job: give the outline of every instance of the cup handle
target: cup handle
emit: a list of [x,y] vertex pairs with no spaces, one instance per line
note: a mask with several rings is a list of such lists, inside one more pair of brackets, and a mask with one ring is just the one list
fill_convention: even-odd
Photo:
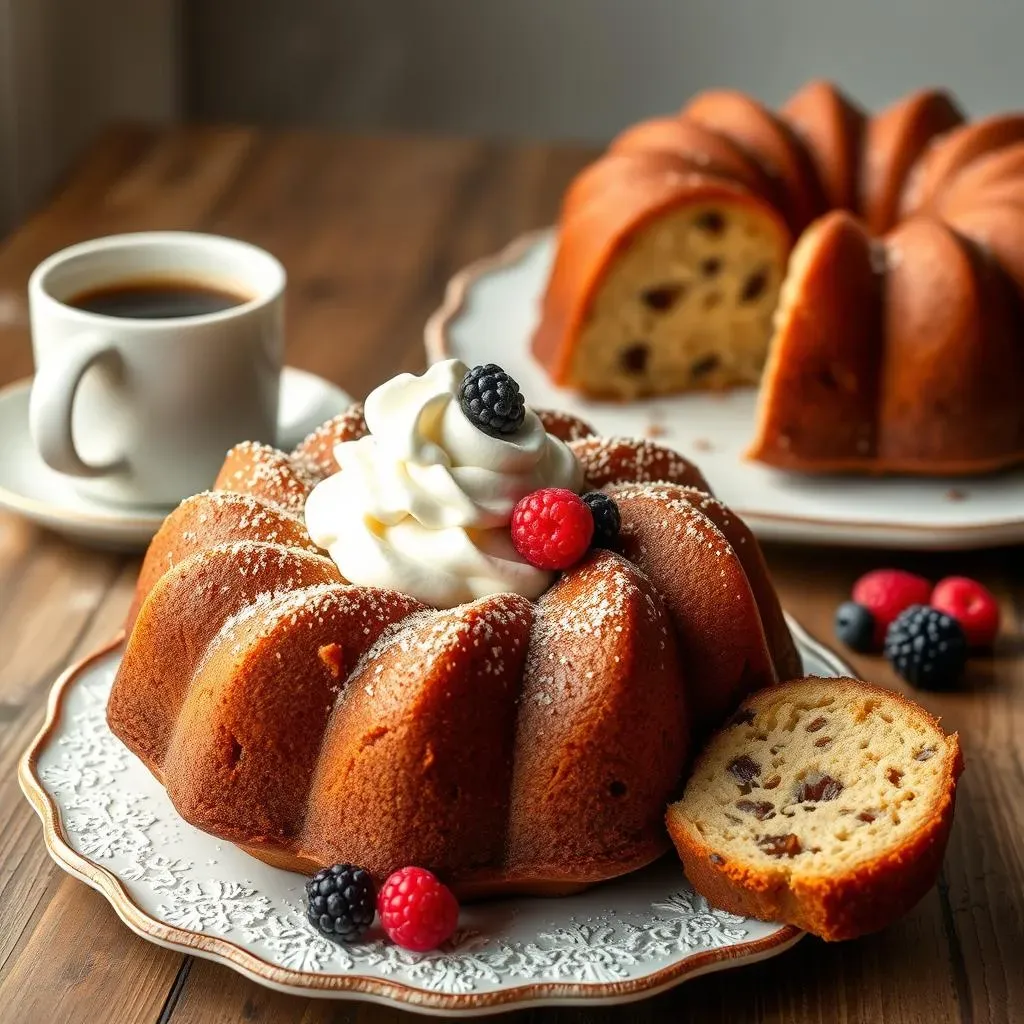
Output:
[[30,398],[29,415],[30,431],[39,454],[47,465],[60,472],[81,477],[96,477],[106,475],[122,465],[123,460],[117,459],[101,465],[91,464],[82,459],[74,445],[72,417],[75,394],[87,371],[102,357],[115,350],[110,341],[97,334],[79,335],[68,348],[67,355],[49,361],[38,369],[33,381]]

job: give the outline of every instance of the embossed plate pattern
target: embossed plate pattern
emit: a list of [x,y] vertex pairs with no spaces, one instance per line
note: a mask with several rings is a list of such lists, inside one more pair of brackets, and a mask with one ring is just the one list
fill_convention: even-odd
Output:
[[[117,642],[66,672],[52,689],[45,726],[19,765],[24,792],[42,818],[47,847],[58,864],[102,893],[132,930],[160,944],[217,960],[266,985],[299,994],[366,999],[448,1017],[482,1014],[534,1005],[624,1002],[663,990],[694,976],[778,954],[802,937],[796,929],[738,917],[712,908],[690,888],[671,855],[645,871],[565,899],[513,899],[466,907],[455,939],[438,953],[414,954],[395,947],[374,930],[363,944],[342,947],[319,936],[303,919],[303,877],[266,866],[235,848],[187,825],[173,809],[162,787],[108,730],[103,711],[122,648]],[[845,674],[847,666],[793,625],[807,671],[823,675]]]

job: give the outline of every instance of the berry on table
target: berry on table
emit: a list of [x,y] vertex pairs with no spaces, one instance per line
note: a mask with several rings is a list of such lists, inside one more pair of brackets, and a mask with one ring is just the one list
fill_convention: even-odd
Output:
[[582,495],[583,502],[589,507],[594,523],[594,529],[591,545],[595,547],[612,548],[616,546],[621,526],[621,519],[617,504],[612,498],[600,491],[591,491]]
[[902,570],[892,569],[879,569],[867,573],[858,579],[852,590],[852,600],[869,610],[875,619],[875,646],[880,649],[883,645],[888,627],[904,609],[916,604],[928,604],[931,596],[931,583],[925,578]]
[[876,649],[875,642],[876,623],[873,615],[867,608],[853,601],[847,601],[840,605],[835,615],[835,631],[839,640],[856,652],[868,652]]
[[394,872],[381,887],[377,902],[383,928],[390,939],[398,945],[414,951],[423,952],[437,948],[453,934],[458,922],[459,906],[452,892],[429,871],[416,867],[407,867]]
[[944,689],[953,685],[962,674],[967,658],[967,642],[963,630],[957,621],[938,609],[923,605],[913,605],[902,612],[889,627],[885,643],[885,655],[899,675],[915,686],[924,689]]
[[544,488],[533,492],[520,500],[513,510],[511,521],[511,535],[515,548],[528,563],[538,568],[550,570],[567,569],[581,559],[588,549],[595,530],[595,521],[590,509],[581,497],[565,488]]
[[522,426],[525,416],[525,403],[517,382],[499,366],[495,364],[478,365],[468,371],[460,386],[460,405],[467,418],[482,431],[496,437],[501,437],[513,434]]
[[307,920],[325,936],[345,942],[353,942],[359,939],[373,922],[376,905],[376,889],[372,878],[366,870],[350,864],[336,864],[321,870],[306,883],[307,905]]
[[994,595],[981,584],[969,578],[953,576],[940,580],[933,590],[930,602],[932,606],[944,612],[959,622],[964,631],[969,645],[973,647],[990,647],[994,642],[999,631],[1000,611]]

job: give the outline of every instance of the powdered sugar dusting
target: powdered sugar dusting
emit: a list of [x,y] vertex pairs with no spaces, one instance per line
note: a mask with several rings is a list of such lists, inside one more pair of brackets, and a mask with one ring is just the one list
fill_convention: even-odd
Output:
[[254,442],[242,442],[230,451],[217,482],[217,490],[252,494],[296,514],[301,513],[315,481],[307,471],[284,453],[270,446]]
[[[718,526],[703,510],[712,504],[727,512],[726,507],[701,489],[657,482],[643,484],[624,484],[611,489],[611,495],[618,502],[623,521],[622,536],[632,539],[638,555],[637,562],[642,568],[650,556],[650,551],[640,538],[648,534],[653,516],[644,504],[635,512],[628,507],[631,501],[657,501],[663,514],[657,520],[657,527],[662,532],[672,532],[676,546],[707,547],[716,558],[735,566],[734,572],[719,571],[720,586],[725,590],[730,590],[737,573],[745,579],[745,572],[734,548]],[[657,556],[661,557],[664,550],[659,542]],[[732,596],[742,599],[742,593]]]
[[506,656],[519,648],[528,632],[533,613],[531,602],[515,594],[497,594],[469,604],[445,610],[424,610],[413,614],[403,621],[386,629],[363,657],[354,674],[373,672],[379,675],[386,661],[389,670],[419,677],[429,673],[439,659],[451,658],[456,651],[474,654],[478,671],[484,675],[502,675],[507,671]]
[[368,432],[362,403],[355,403],[342,413],[323,424],[307,436],[295,449],[293,455],[293,462],[316,483],[339,470],[332,451],[338,444],[364,437]]
[[[572,645],[566,643],[566,637],[587,638],[593,648],[603,650],[618,663],[619,657],[611,654],[620,644],[619,637],[632,628],[631,612],[634,608],[659,637],[659,651],[665,652],[668,642],[668,620],[651,584],[639,569],[617,555],[603,553],[566,574],[559,585],[537,603],[527,658],[527,672],[537,688],[530,696],[538,705],[556,707],[572,677]],[[559,591],[572,587],[573,599],[568,601],[561,599]],[[593,672],[584,672],[584,678],[593,678]],[[567,671],[556,671],[556,665]]]
[[312,551],[320,550],[313,544],[301,520],[295,515],[252,494],[226,491],[207,491],[196,495],[183,502],[169,520],[169,524],[180,523],[182,528],[178,536],[189,545],[200,543],[212,544],[229,538],[224,534],[239,534],[239,538],[282,544],[289,547]]
[[702,475],[694,464],[674,450],[649,440],[623,437],[595,437],[573,442],[570,446],[583,466],[588,485],[596,488],[616,483],[662,481],[699,485],[704,483]]
[[233,654],[240,654],[247,645],[270,635],[284,624],[291,630],[302,629],[312,630],[323,626],[328,616],[337,617],[343,615],[352,625],[351,636],[369,636],[374,634],[373,624],[399,620],[399,624],[422,607],[412,598],[379,588],[355,587],[340,583],[327,583],[293,590],[285,593],[268,592],[259,594],[256,599],[226,621],[210,646],[210,650],[229,643]]
[[547,432],[564,441],[569,442],[595,436],[596,432],[590,425],[581,419],[571,414],[557,410],[535,409],[536,414]]

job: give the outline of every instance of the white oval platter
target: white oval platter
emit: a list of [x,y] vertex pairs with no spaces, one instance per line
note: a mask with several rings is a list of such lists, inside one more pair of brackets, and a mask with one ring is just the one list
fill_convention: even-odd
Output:
[[[361,945],[341,946],[321,937],[303,919],[303,877],[265,865],[232,846],[187,825],[175,812],[163,788],[106,727],[105,704],[122,651],[121,639],[70,669],[53,685],[45,725],[19,764],[22,788],[42,820],[48,850],[61,867],[99,891],[133,932],[162,945],[220,962],[265,985],[301,995],[369,1000],[450,1018],[536,1006],[627,1002],[668,989],[692,977],[778,955],[803,935],[793,927],[742,918],[710,908],[689,886],[671,854],[646,870],[562,900],[517,898],[465,907],[455,939],[437,953],[415,954],[396,948],[375,929]],[[807,672],[831,677],[851,672],[839,658],[791,622]]]
[[516,378],[531,405],[575,412],[605,434],[647,436],[676,449],[699,464],[716,493],[764,539],[793,542],[931,549],[965,549],[1024,542],[1024,470],[970,479],[809,476],[784,473],[746,460],[741,456],[753,432],[756,392],[752,389],[683,395],[624,403],[590,401],[554,386],[529,353],[529,341],[555,249],[552,231],[544,230],[521,237],[500,253],[467,267],[450,282],[445,301],[426,325],[425,340],[429,360],[458,357],[470,365],[497,362]]

